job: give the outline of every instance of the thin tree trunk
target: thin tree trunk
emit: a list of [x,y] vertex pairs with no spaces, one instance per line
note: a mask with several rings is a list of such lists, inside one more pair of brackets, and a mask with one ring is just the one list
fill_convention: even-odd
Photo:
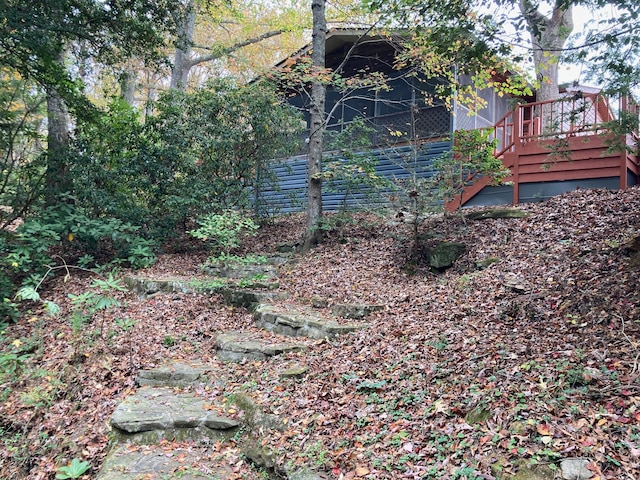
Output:
[[321,237],[320,223],[322,219],[322,160],[324,132],[326,86],[320,77],[325,67],[325,51],[326,33],[325,0],[312,0],[313,27],[312,40],[312,65],[315,79],[312,83],[310,117],[309,154],[307,164],[308,190],[307,229],[303,249],[306,251],[319,242]]

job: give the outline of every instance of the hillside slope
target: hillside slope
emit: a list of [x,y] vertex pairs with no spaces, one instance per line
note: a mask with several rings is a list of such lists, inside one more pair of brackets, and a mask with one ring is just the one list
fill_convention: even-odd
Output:
[[[423,224],[426,243],[442,240],[464,242],[468,249],[453,267],[439,274],[406,262],[409,227],[387,218],[366,214],[330,234],[323,245],[279,269],[281,288],[292,295],[287,302],[330,306],[339,303],[382,304],[384,308],[364,319],[366,329],[330,340],[306,340],[307,351],[254,362],[222,363],[215,354],[215,336],[224,331],[242,329],[260,334],[246,309],[225,307],[218,295],[171,294],[139,299],[129,291],[115,294],[122,306],[97,314],[91,322],[74,331],[68,318],[73,308],[66,294],[86,291],[92,279],[82,276],[49,281],[42,296],[62,305],[62,316],[48,319],[36,305],[4,333],[1,355],[25,355],[23,362],[5,360],[4,365],[16,365],[16,371],[2,376],[0,414],[0,470],[2,478],[54,478],[55,468],[75,458],[90,460],[95,474],[106,451],[110,417],[117,403],[133,390],[135,373],[173,359],[194,359],[212,364],[219,373],[220,389],[200,393],[222,400],[237,392],[246,393],[266,411],[286,421],[285,430],[265,431],[262,443],[273,451],[279,465],[307,465],[329,478],[448,478],[455,479],[536,478],[511,476],[534,463],[557,466],[561,458],[587,457],[595,479],[636,479],[640,470],[640,284],[627,245],[640,231],[640,188],[622,192],[578,191],[542,203],[519,206],[530,215],[520,219],[463,220],[457,216],[434,217]],[[274,252],[278,244],[297,241],[305,225],[300,217],[283,217],[264,227],[239,252]],[[158,263],[139,276],[203,278],[199,268],[205,254],[162,255]],[[259,478],[258,474],[232,445],[191,445],[195,449],[212,449],[232,459],[238,478]],[[303,378],[281,378],[281,371],[299,363],[309,368]]]

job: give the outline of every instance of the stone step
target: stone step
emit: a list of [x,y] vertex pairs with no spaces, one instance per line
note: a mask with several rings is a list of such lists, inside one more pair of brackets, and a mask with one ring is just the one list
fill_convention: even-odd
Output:
[[188,280],[175,278],[155,279],[132,276],[125,276],[122,279],[126,287],[131,291],[137,294],[139,298],[146,298],[154,295],[163,293],[204,294],[210,294],[218,292],[228,285],[222,281],[206,281]]
[[216,340],[217,352],[219,357],[224,360],[231,361],[254,360],[261,360],[269,357],[287,353],[301,351],[307,348],[303,345],[291,342],[271,342],[254,335],[249,332],[237,331],[230,331],[219,335]]
[[385,306],[378,304],[336,304],[331,307],[332,314],[340,317],[354,319],[361,319],[377,311],[383,310]]
[[262,281],[272,279],[277,277],[277,269],[275,266],[267,264],[263,265],[221,265],[211,264],[202,266],[202,271],[211,277],[233,279],[237,280],[240,279]]
[[173,448],[169,450],[163,446],[142,446],[120,445],[111,450],[104,462],[101,471],[95,479],[100,480],[163,480],[173,478],[184,480],[223,480],[233,477],[233,465],[228,464],[223,458],[216,458],[212,462],[210,450],[204,453],[195,451],[191,448]]
[[225,304],[232,306],[254,309],[258,305],[262,303],[272,303],[278,301],[287,299],[290,295],[286,292],[282,291],[270,291],[239,288],[225,288],[222,292]]
[[157,294],[177,293],[188,294],[210,294],[222,292],[228,289],[238,290],[249,289],[276,290],[280,286],[275,277],[263,280],[218,278],[205,280],[190,280],[174,278],[156,279],[131,276],[126,276],[122,279],[125,286],[140,298],[145,298],[153,296]]
[[205,399],[197,396],[191,392],[181,393],[172,388],[147,386],[141,388],[134,394],[126,398],[116,409],[111,418],[111,424],[114,429],[115,442],[129,441],[140,444],[152,444],[164,439],[181,441],[189,439],[200,439],[204,437],[216,440],[223,440],[233,435],[240,422],[225,415],[222,407],[212,405]]
[[142,370],[137,374],[136,381],[139,386],[160,386],[183,387],[193,384],[200,383],[209,383],[210,380],[207,375],[211,371],[211,367],[201,363],[193,363],[175,362],[170,364],[161,366],[148,370]]
[[272,332],[293,337],[306,337],[315,339],[332,338],[337,335],[344,334],[358,330],[361,326],[354,323],[341,323],[335,316],[322,316],[317,312],[311,309],[300,306],[295,307],[279,305],[262,304],[257,306],[254,312],[254,319],[259,327]]

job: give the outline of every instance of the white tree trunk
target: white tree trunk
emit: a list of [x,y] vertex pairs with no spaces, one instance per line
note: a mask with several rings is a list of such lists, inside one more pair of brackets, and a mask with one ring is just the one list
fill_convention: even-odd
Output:
[[189,72],[192,66],[191,59],[191,50],[195,28],[196,14],[194,0],[189,0],[184,11],[179,13],[179,17],[177,31],[178,42],[175,53],[170,85],[170,89],[184,90],[186,89]]
[[572,4],[564,0],[555,0],[553,11],[548,18],[539,11],[540,2],[535,0],[520,0],[519,4],[521,12],[526,21],[531,37],[535,70],[538,83],[537,94],[537,101],[552,100],[558,98],[558,61],[568,37],[573,29]]

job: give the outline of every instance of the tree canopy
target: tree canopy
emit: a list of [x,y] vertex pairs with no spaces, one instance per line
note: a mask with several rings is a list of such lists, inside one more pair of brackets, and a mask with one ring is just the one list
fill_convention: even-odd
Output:
[[[129,57],[133,53],[150,61],[162,61],[161,47],[165,46],[170,33],[176,31],[169,14],[179,4],[179,0],[120,1],[116,0],[62,0],[53,2],[41,0],[0,0],[0,65],[12,68],[24,78],[31,79],[46,87],[53,87],[62,98],[71,106],[87,105],[82,96],[79,78],[84,62],[101,62],[112,64]],[[72,51],[77,59],[71,70],[59,59],[67,51]]]

